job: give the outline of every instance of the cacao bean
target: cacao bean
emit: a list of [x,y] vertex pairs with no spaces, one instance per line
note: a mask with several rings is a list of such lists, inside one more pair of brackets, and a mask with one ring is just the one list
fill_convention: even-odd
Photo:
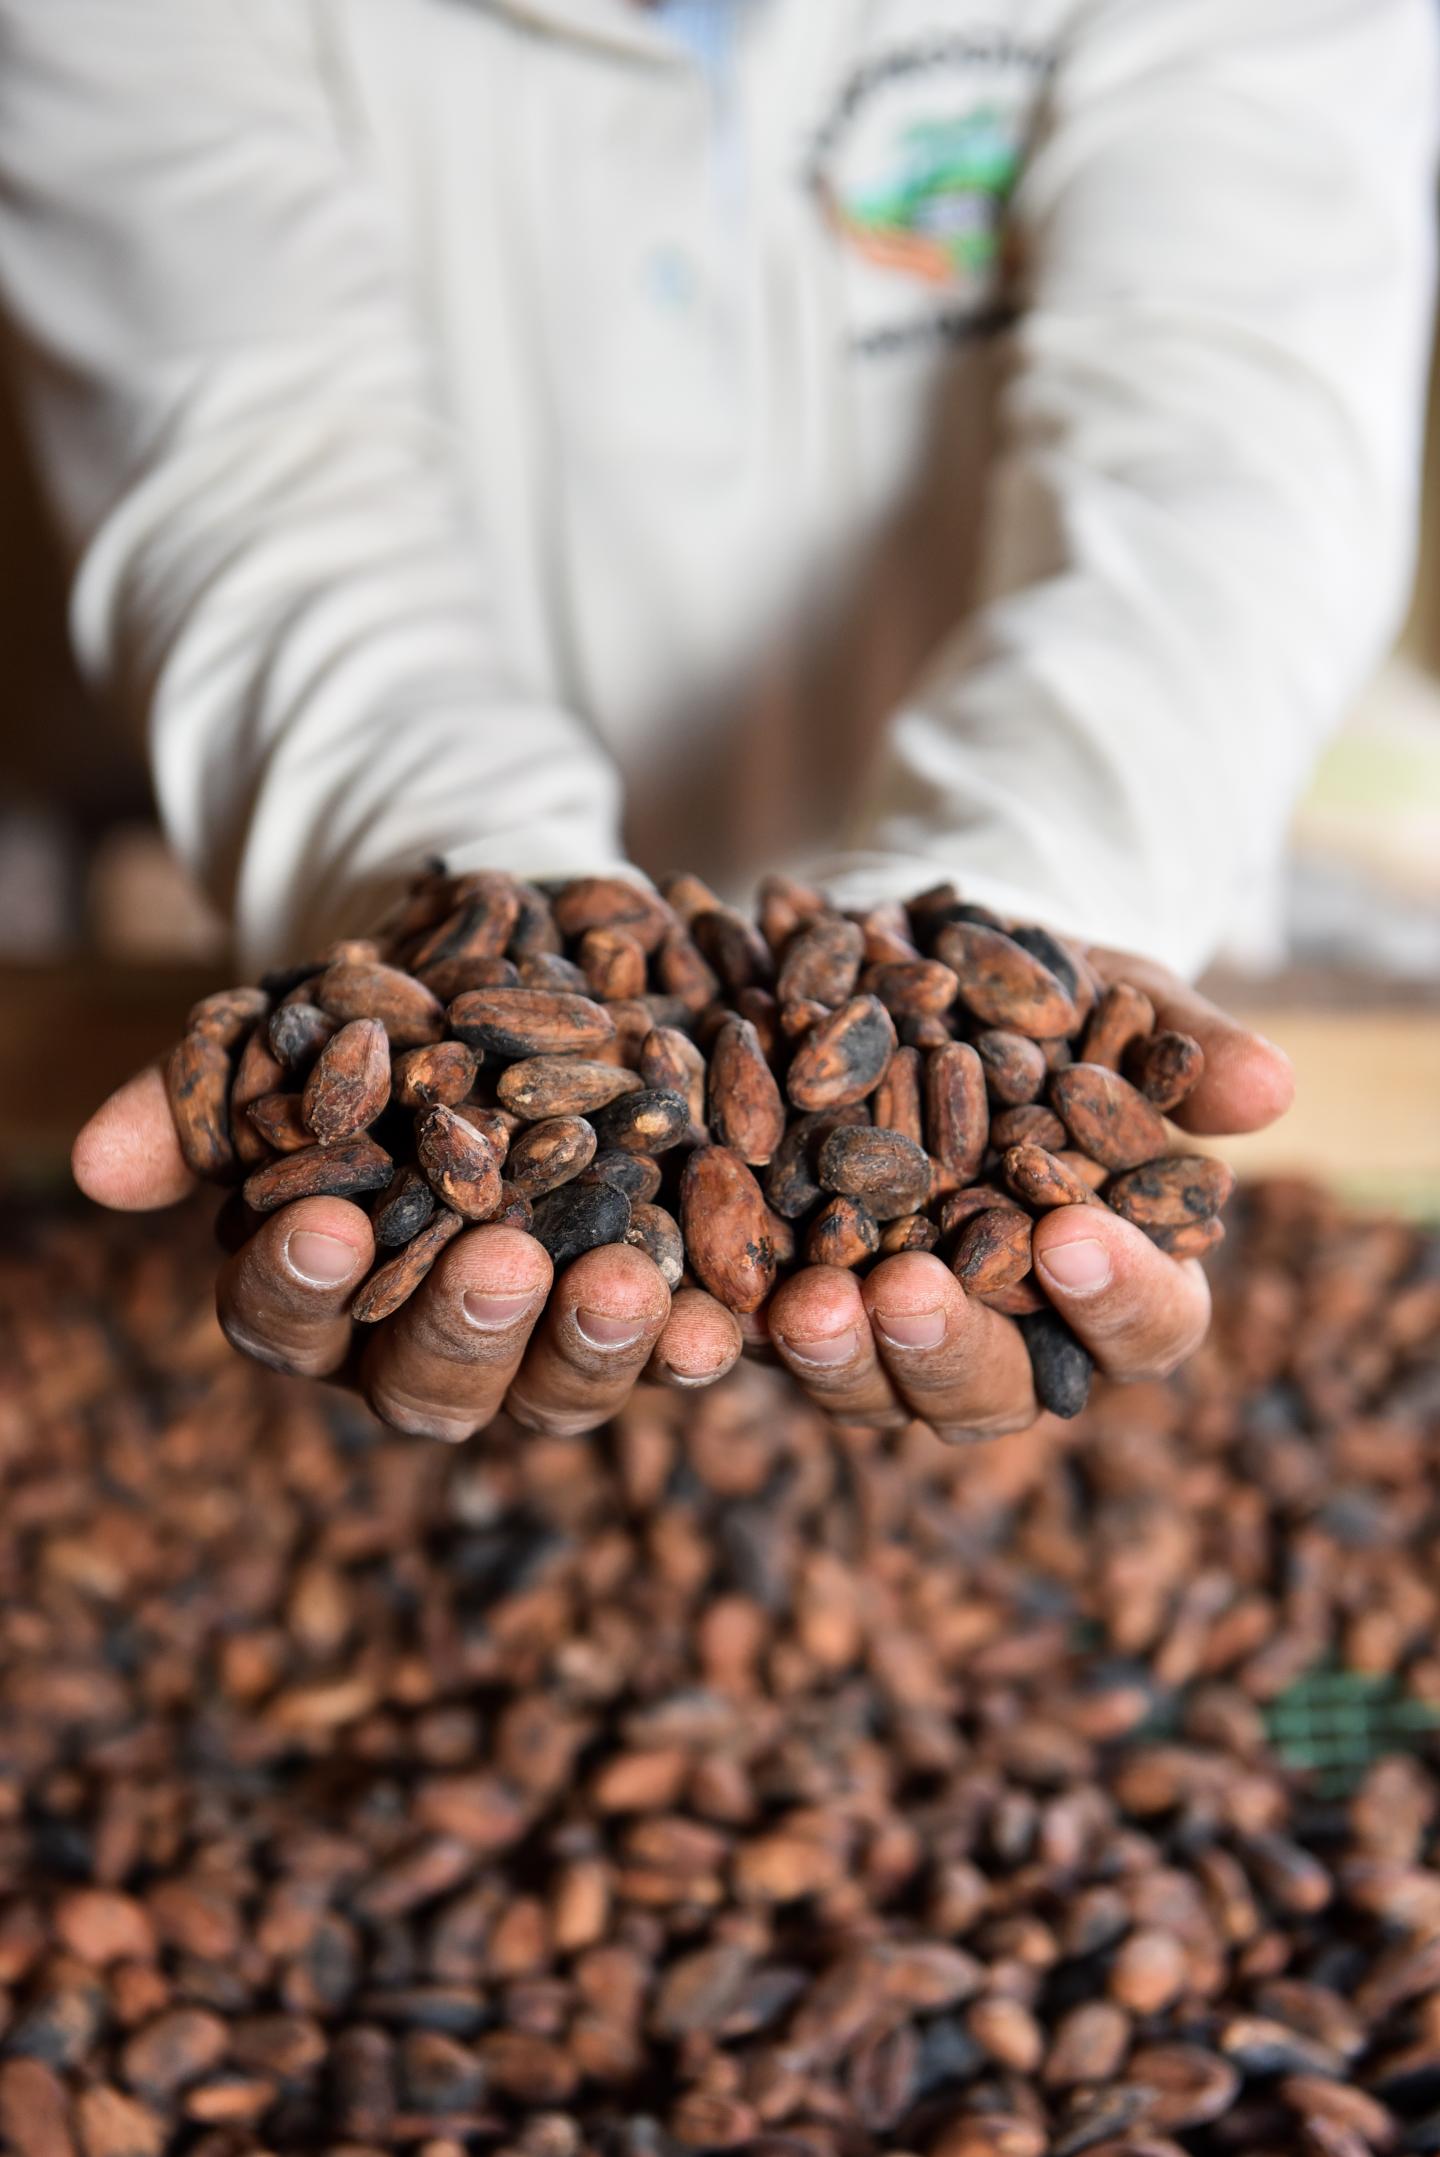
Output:
[[512,1143],[505,1164],[507,1176],[513,1187],[532,1202],[574,1178],[590,1165],[598,1149],[595,1129],[582,1118],[567,1115],[528,1125]]
[[354,1198],[389,1186],[395,1169],[391,1158],[367,1136],[361,1135],[324,1147],[315,1144],[253,1172],[243,1187],[244,1202],[256,1213],[264,1214],[308,1197],[325,1196]]
[[1178,1031],[1162,1030],[1135,1044],[1125,1062],[1125,1074],[1160,1113],[1168,1115],[1187,1098],[1203,1077],[1205,1062],[1202,1046],[1190,1036]]
[[752,1166],[769,1163],[785,1134],[786,1112],[779,1088],[766,1060],[754,1026],[740,1017],[729,1018],[720,1026],[711,1044],[708,1075],[709,1121],[717,1141]]
[[929,1158],[921,1147],[893,1130],[839,1127],[823,1140],[818,1159],[818,1179],[824,1190],[861,1200],[878,1221],[889,1221],[917,1211],[928,1200],[931,1174]]
[[853,1268],[878,1252],[880,1245],[880,1227],[874,1216],[860,1200],[846,1196],[831,1197],[812,1219],[805,1240],[806,1259],[810,1264]]
[[1016,1032],[1037,1039],[1070,1034],[1078,1022],[1073,996],[1065,982],[1021,944],[997,929],[954,920],[942,928],[935,942],[936,955],[957,975],[962,1001],[984,1026]]
[[642,1077],[622,1067],[582,1058],[555,1055],[532,1057],[510,1065],[500,1076],[495,1086],[500,1105],[528,1121],[539,1122],[556,1117],[583,1116],[625,1094],[640,1090]]
[[1031,1223],[1028,1217],[1007,1207],[979,1212],[963,1227],[951,1269],[966,1289],[980,1296],[1013,1287],[1025,1278],[1031,1266]]
[[470,1095],[477,1077],[477,1058],[463,1043],[449,1041],[404,1051],[393,1059],[392,1079],[394,1096],[401,1106],[413,1110],[437,1105],[456,1106]]
[[781,1000],[818,1002],[831,1008],[843,1004],[854,994],[864,954],[864,936],[858,926],[838,915],[824,913],[797,930],[786,943],[776,982],[776,994]]
[[686,1162],[680,1188],[680,1220],[686,1250],[697,1277],[721,1303],[740,1314],[756,1310],[775,1284],[776,1264],[764,1196],[750,1169],[734,1154],[718,1146],[696,1147]]
[[[1091,1357],[1058,1313],[1048,1308],[1017,1318],[1031,1362],[1037,1400],[1044,1409],[1069,1420],[1079,1414],[1087,1402],[1094,1366]],[[1120,1991],[1116,1996],[1126,2005],[1134,2004]]]
[[1078,1148],[1113,1172],[1132,1170],[1162,1155],[1166,1147],[1165,1126],[1157,1110],[1125,1080],[1107,1067],[1081,1062],[1055,1074],[1050,1085],[1050,1099]]
[[425,1112],[416,1121],[416,1148],[419,1165],[439,1201],[467,1221],[486,1221],[498,1210],[501,1194],[501,1150],[488,1138],[449,1106],[438,1106]]
[[651,1155],[664,1152],[685,1140],[691,1122],[685,1097],[668,1091],[644,1088],[624,1095],[593,1114],[591,1119],[601,1145],[609,1150]]
[[315,1001],[328,1016],[342,1023],[357,1019],[376,1019],[383,1025],[392,1047],[398,1049],[440,1041],[444,1033],[444,1011],[436,998],[414,976],[382,963],[339,963],[328,968],[316,988]]
[[610,1011],[586,997],[562,990],[523,988],[467,991],[449,1006],[449,1021],[456,1036],[473,1048],[508,1059],[570,1054],[587,1055],[614,1039],[616,1027]]
[[427,1276],[444,1247],[466,1225],[459,1214],[441,1206],[395,1255],[375,1268],[351,1299],[350,1316],[360,1324],[380,1323],[402,1307]]
[[236,1159],[230,1133],[231,1062],[224,1043],[208,1032],[186,1034],[172,1053],[166,1069],[166,1093],[185,1163],[193,1175],[218,1180],[228,1176]]
[[1088,1183],[1073,1173],[1057,1156],[1031,1141],[1013,1146],[1004,1155],[1004,1170],[1007,1182],[1018,1197],[1041,1210],[1092,1203],[1094,1195]]
[[532,1232],[548,1252],[558,1271],[592,1248],[625,1240],[631,1220],[631,1203],[625,1192],[613,1183],[588,1177],[563,1185],[534,1203]]
[[396,1249],[407,1245],[431,1219],[435,1209],[434,1195],[425,1179],[417,1169],[407,1166],[399,1169],[390,1183],[377,1200],[371,1214],[372,1227],[377,1245],[384,1249]]
[[952,1042],[926,1055],[923,1076],[927,1145],[949,1187],[967,1183],[978,1173],[989,1140],[989,1110],[984,1068],[976,1051],[967,1044]]
[[625,1242],[641,1250],[650,1258],[672,1290],[679,1288],[685,1269],[685,1251],[679,1225],[669,1213],[653,1203],[632,1203],[629,1225],[625,1233]]
[[323,1049],[309,1073],[301,1102],[304,1121],[320,1145],[328,1145],[356,1136],[378,1118],[389,1100],[391,1088],[391,1064],[389,1043],[382,1023],[364,1018],[343,1024]]
[[1038,1102],[1045,1088],[1048,1069],[1044,1052],[1037,1042],[1022,1034],[1002,1029],[988,1029],[976,1034],[974,1046],[983,1066],[992,1099],[1005,1107],[1015,1108]]
[[841,1006],[832,1016],[814,1027],[803,1039],[790,1066],[786,1082],[787,1096],[797,1108],[810,1113],[857,1104],[872,1093],[883,1077],[897,1044],[893,1022],[878,998],[860,995]]

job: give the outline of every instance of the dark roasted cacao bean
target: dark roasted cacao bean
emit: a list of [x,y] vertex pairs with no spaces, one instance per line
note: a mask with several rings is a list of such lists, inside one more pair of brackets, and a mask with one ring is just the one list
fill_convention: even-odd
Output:
[[416,1168],[406,1166],[398,1170],[391,1182],[378,1198],[371,1214],[372,1227],[377,1245],[383,1249],[397,1249],[409,1243],[429,1221],[435,1209],[434,1195],[425,1179]]
[[532,1232],[548,1252],[558,1271],[592,1248],[625,1240],[631,1216],[631,1200],[615,1184],[588,1177],[559,1187],[534,1204]]
[[657,1267],[671,1290],[679,1288],[685,1269],[685,1249],[678,1223],[662,1208],[651,1203],[632,1203],[629,1225],[625,1234],[626,1243],[643,1251]]
[[1079,1414],[1087,1402],[1094,1366],[1091,1356],[1055,1311],[1046,1309],[1018,1319],[1030,1359],[1037,1398],[1042,1407],[1067,1420]]

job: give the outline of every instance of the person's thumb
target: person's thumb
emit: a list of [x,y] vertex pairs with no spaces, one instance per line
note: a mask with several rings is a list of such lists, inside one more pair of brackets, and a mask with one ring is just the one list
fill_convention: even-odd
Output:
[[117,1089],[85,1124],[72,1146],[71,1169],[81,1191],[95,1202],[115,1210],[142,1211],[166,1207],[187,1196],[196,1183],[184,1161],[169,1108],[162,1068],[150,1065]]

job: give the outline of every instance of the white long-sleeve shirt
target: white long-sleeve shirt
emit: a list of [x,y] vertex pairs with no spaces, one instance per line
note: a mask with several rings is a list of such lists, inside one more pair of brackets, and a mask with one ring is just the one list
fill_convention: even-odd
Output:
[[421,853],[551,875],[632,860],[740,881],[757,866],[824,854],[850,897],[900,892],[951,874],[978,897],[1193,968],[1215,943],[1247,871],[1273,853],[1316,747],[1383,648],[1407,584],[1430,269],[1437,60],[1433,0],[754,0],[739,20],[729,119],[744,139],[743,187],[716,151],[717,106],[698,64],[629,0],[0,0],[0,278],[44,465],[74,560],[73,630],[87,668],[146,725],[166,824],[259,958],[346,928]]

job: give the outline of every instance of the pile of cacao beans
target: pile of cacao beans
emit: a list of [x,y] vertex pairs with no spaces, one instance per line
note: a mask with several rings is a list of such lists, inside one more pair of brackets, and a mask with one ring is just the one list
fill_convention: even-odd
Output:
[[[544,1440],[506,1427],[462,1451],[396,1437],[344,1397],[260,1371],[229,1353],[213,1321],[199,1214],[142,1221],[0,1211],[0,2142],[9,2157],[627,2157],[1345,2157],[1440,2149],[1440,1242],[1291,1185],[1238,1195],[1232,1236],[1217,1257],[1215,1335],[1174,1382],[1098,1390],[1084,1416],[984,1447],[948,1451],[923,1432],[836,1427],[763,1367],[694,1396],[643,1387],[608,1433]],[[1297,1695],[1341,1683],[1343,1711],[1292,1754]]]
[[509,1221],[537,1236],[559,1266],[599,1245],[629,1242],[651,1255],[672,1288],[691,1278],[739,1314],[758,1310],[783,1272],[803,1263],[859,1268],[895,1251],[939,1249],[967,1291],[1022,1322],[1043,1405],[1073,1415],[1088,1392],[1090,1359],[1039,1292],[1030,1266],[1033,1218],[1056,1205],[1108,1205],[1176,1256],[1202,1255],[1217,1244],[1231,1176],[1219,1161],[1173,1150],[1164,1119],[1199,1082],[1204,1053],[1192,1037],[1158,1027],[1149,997],[1128,982],[1101,982],[1082,950],[1041,929],[1002,921],[943,884],[910,901],[848,915],[786,878],[767,879],[753,923],[688,875],[654,891],[621,879],[584,878],[544,891],[496,871],[452,877],[426,873],[376,937],[342,943],[299,968],[200,1002],[169,1065],[169,1096],[187,1162],[205,1179],[243,1182],[230,1226],[240,1236],[265,1213],[305,1196],[338,1195],[369,1206],[381,1256],[352,1302],[356,1320],[376,1323],[397,1311],[466,1223]]

